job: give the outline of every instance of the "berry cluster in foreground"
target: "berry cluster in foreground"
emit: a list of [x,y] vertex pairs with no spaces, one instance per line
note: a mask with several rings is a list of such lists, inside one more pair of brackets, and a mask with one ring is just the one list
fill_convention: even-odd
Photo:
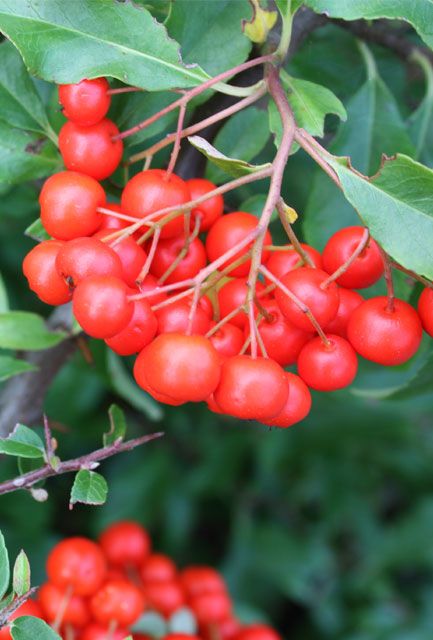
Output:
[[[392,295],[365,299],[357,290],[367,288],[384,276],[384,258],[380,248],[363,227],[348,227],[332,235],[322,254],[310,246],[297,243],[274,247],[270,231],[265,232],[256,274],[251,282],[254,242],[258,235],[258,218],[244,211],[224,213],[224,199],[213,184],[201,178],[184,181],[170,170],[146,169],[133,176],[123,189],[120,204],[107,203],[105,191],[99,182],[112,174],[122,158],[122,141],[116,126],[105,117],[111,100],[105,78],[59,87],[59,97],[69,121],[62,128],[59,139],[66,170],[48,178],[40,193],[41,221],[51,239],[40,243],[24,258],[23,269],[32,290],[47,304],[60,305],[71,300],[76,321],[88,335],[105,341],[119,356],[137,355],[133,374],[138,385],[159,401],[173,405],[204,401],[212,411],[245,419],[254,419],[271,426],[288,427],[305,418],[311,407],[310,389],[327,392],[346,387],[356,378],[358,355],[385,366],[400,365],[412,357],[420,345],[423,328],[433,336],[433,289],[425,288],[416,309]],[[298,374],[284,370],[294,364]]]
[[[143,527],[134,522],[124,521],[109,526],[101,535],[97,543],[83,537],[74,537],[63,540],[51,550],[46,565],[48,581],[39,588],[36,599],[30,599],[15,611],[11,619],[27,615],[41,618],[54,627],[65,640],[122,640],[132,634],[134,640],[153,640],[153,636],[135,631],[145,613],[156,612],[165,620],[168,630],[177,612],[188,610],[188,619],[196,629],[190,633],[167,632],[163,640],[282,640],[274,630],[264,624],[242,625],[234,615],[232,602],[222,576],[215,570],[206,566],[192,566],[179,570],[168,556],[152,551],[149,535]],[[0,630],[0,640],[12,640],[8,626]]]

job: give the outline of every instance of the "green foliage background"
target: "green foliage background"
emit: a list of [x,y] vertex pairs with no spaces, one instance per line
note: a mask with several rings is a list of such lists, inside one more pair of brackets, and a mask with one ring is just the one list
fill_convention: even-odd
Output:
[[[171,554],[180,563],[209,563],[222,568],[244,619],[263,617],[273,622],[287,638],[299,640],[430,640],[433,621],[433,435],[431,421],[433,402],[429,360],[432,348],[426,343],[414,362],[392,371],[364,364],[352,390],[325,395],[315,394],[312,413],[303,424],[283,432],[215,416],[202,405],[160,409],[142,395],[131,398],[128,386],[119,396],[118,360],[108,360],[103,344],[91,341],[94,365],[88,366],[79,352],[65,365],[49,391],[44,408],[56,427],[63,459],[98,447],[107,424],[107,408],[113,400],[126,410],[130,436],[164,428],[164,439],[104,463],[102,469],[110,488],[107,503],[99,509],[76,505],[72,513],[67,509],[71,478],[65,476],[48,482],[49,501],[39,505],[26,493],[16,493],[0,498],[0,523],[12,555],[23,546],[31,559],[35,584],[43,580],[46,552],[60,536],[80,534],[95,536],[109,521],[132,517],[148,527],[158,550]],[[357,168],[371,173],[377,169],[381,152],[403,151],[431,165],[432,117],[428,118],[424,140],[418,138],[416,107],[431,114],[432,102],[421,74],[411,72],[395,55],[378,46],[371,46],[376,68],[369,76],[355,37],[331,23],[310,35],[286,68],[293,76],[325,85],[339,97],[348,111],[348,121],[342,124],[332,115],[326,122],[334,153],[351,155]],[[167,24],[170,34],[184,44],[186,62],[198,62],[206,72],[215,73],[247,58],[250,46],[238,29],[240,17],[249,16],[247,2],[206,2],[206,17],[196,3],[178,0]],[[14,186],[0,184],[0,266],[11,308],[47,314],[47,309],[27,290],[19,265],[33,243],[23,232],[37,216],[38,176],[44,174],[44,166],[31,175],[33,180]],[[334,230],[354,220],[354,213],[339,193],[303,153],[295,153],[288,163],[284,187],[286,200],[301,213],[298,232],[320,249]],[[220,131],[215,145],[224,153],[260,163],[271,160],[274,149],[265,127],[267,112],[253,108],[238,117],[236,147],[229,127]],[[168,102],[167,95],[157,92],[116,99],[112,115],[122,129],[136,123]],[[56,132],[62,124],[53,86],[37,79],[34,84],[50,120],[35,126],[35,131]],[[146,147],[174,126],[168,119],[132,139],[131,153]],[[245,188],[226,199],[234,209],[263,192],[263,184]],[[414,300],[419,292],[402,277],[397,282],[399,296]],[[161,21],[166,17],[166,2],[143,2]],[[0,469],[1,480],[15,474],[14,460],[2,459]],[[218,46],[221,29],[230,28],[232,47]],[[211,164],[205,170],[215,181],[224,177]],[[47,151],[50,163],[57,163],[52,146]],[[159,155],[157,164],[163,165],[167,156]],[[421,42],[413,32],[408,37]]]

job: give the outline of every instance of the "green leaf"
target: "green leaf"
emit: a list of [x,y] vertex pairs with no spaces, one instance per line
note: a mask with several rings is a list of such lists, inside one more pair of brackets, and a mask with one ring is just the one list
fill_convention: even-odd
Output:
[[25,230],[25,235],[37,241],[42,241],[50,239],[51,237],[46,231],[43,226],[40,218],[37,218],[34,222],[29,225]]
[[433,49],[433,35],[430,26],[433,22],[433,3],[429,0],[310,0],[304,0],[305,4],[318,13],[325,13],[328,17],[349,20],[363,19],[370,20],[384,18],[408,21],[418,32],[424,41]]
[[13,571],[13,592],[19,597],[24,595],[30,590],[31,582],[31,573],[29,561],[24,551],[22,549],[16,559]]
[[[259,165],[253,165],[244,160],[237,159],[228,157],[222,153],[201,136],[190,136],[188,139],[190,143],[218,167],[222,169],[231,176],[235,178],[256,172],[263,168],[270,167],[270,163]],[[207,172],[206,176],[212,175],[212,172]]]
[[8,356],[0,355],[0,382],[8,379],[15,376],[23,373],[37,370],[37,367],[23,360],[18,359]]
[[433,70],[430,61],[422,55],[419,55],[413,60],[417,60],[425,73],[426,87],[426,92],[422,101],[410,117],[407,123],[410,136],[415,146],[415,158],[432,167],[433,165]]
[[[229,158],[242,158],[242,160],[237,162],[247,163],[258,155],[264,148],[269,138],[270,133],[264,112],[254,107],[250,107],[231,117],[222,127],[215,138],[213,142],[216,148],[223,154]],[[206,177],[213,182],[217,184],[221,183],[227,180],[228,174],[235,175],[229,170],[224,171],[224,166],[219,167],[212,164],[208,164],[206,170]],[[197,135],[192,138],[199,138]]]
[[109,409],[108,413],[110,422],[110,431],[103,436],[103,442],[104,446],[108,446],[120,439],[124,439],[126,432],[127,426],[125,416],[123,411],[116,404],[112,404]]
[[108,486],[104,477],[98,473],[86,469],[82,469],[76,474],[71,492],[70,501],[70,507],[77,503],[82,503],[92,505],[101,505],[105,503],[108,491]]
[[188,0],[176,0],[173,4],[166,26],[170,35],[181,43],[181,52],[185,63],[197,63],[211,75],[216,75],[241,63],[246,60],[251,48],[251,42],[241,31],[241,20],[251,17],[251,7],[247,0],[225,0],[198,2],[192,2]]
[[164,414],[162,407],[148,394],[139,388],[132,379],[125,369],[121,359],[111,350],[107,349],[107,368],[113,388],[120,396],[135,408],[143,413],[153,421],[158,421],[162,419]]
[[[244,211],[252,214],[258,218],[261,216],[267,198],[267,194],[257,194],[252,196],[251,196],[240,204],[239,209],[240,211]],[[272,214],[271,221],[272,221],[278,218],[278,213],[275,208]]]
[[347,114],[343,105],[334,93],[327,88],[321,85],[289,76],[288,74],[284,73],[283,78],[283,82],[288,90],[288,99],[293,111],[297,125],[305,129],[313,136],[323,137],[325,118],[327,114],[334,114],[344,121],[347,119]]
[[40,316],[32,313],[19,311],[11,311],[9,312],[0,314],[0,348],[8,349],[29,350],[39,350],[48,348],[56,345],[66,338],[66,334],[60,331],[52,332],[47,330],[43,320]]
[[154,638],[160,638],[164,636],[168,633],[166,620],[157,612],[150,611],[145,613],[133,624],[132,629],[135,632],[149,635]]
[[6,439],[0,439],[0,452],[8,455],[17,456],[25,458],[40,458],[44,456],[44,443],[35,431],[21,424],[17,424],[11,434]]
[[8,312],[9,308],[9,304],[7,292],[5,285],[4,280],[1,274],[0,275],[0,313]]
[[0,530],[0,600],[2,599],[6,592],[9,586],[10,574],[10,569],[8,553],[6,547],[4,537]]
[[61,640],[60,636],[49,626],[41,619],[29,616],[22,616],[13,621],[10,629],[13,640]]
[[[369,58],[369,74],[367,80],[347,104],[348,119],[346,124],[341,124],[335,139],[329,147],[329,151],[338,156],[350,156],[353,164],[358,170],[367,175],[371,175],[378,169],[382,153],[390,156],[397,152],[413,155],[414,150],[403,121],[400,115],[396,101],[382,80],[378,75],[373,61]],[[339,190],[321,169],[317,168],[307,203],[303,227],[307,241],[318,249],[322,249],[331,235],[340,228],[358,223],[355,213]]]
[[11,127],[0,120],[0,181],[12,184],[32,179],[41,178],[53,173],[60,169],[62,165],[60,156],[55,145],[40,134]]
[[6,41],[0,45],[0,119],[13,127],[50,135],[55,139],[55,135],[49,124],[46,112],[38,93],[16,48],[10,42]]
[[66,3],[62,0],[51,0],[41,3],[10,0],[0,0],[0,28],[18,48],[31,74],[58,84],[76,82],[84,78],[108,76],[151,91],[181,87],[195,86],[208,78],[207,74],[197,66],[185,66],[180,59],[178,43],[169,38],[164,27],[154,19],[149,11],[130,2],[113,2],[109,0],[76,0]]
[[346,158],[335,159],[330,162],[340,179],[344,193],[347,199],[357,211],[362,220],[370,229],[372,235],[396,262],[420,275],[433,279],[433,200],[431,196],[433,189],[433,171],[406,156],[398,154],[395,158],[386,158],[380,172],[368,180],[351,169]]
[[168,622],[169,632],[174,634],[178,633],[179,634],[195,635],[197,631],[197,624],[196,619],[192,611],[188,607],[184,607],[177,610],[170,618]]
[[431,374],[433,365],[433,352],[429,356],[422,367],[417,372],[405,385],[388,396],[389,399],[398,400],[415,397],[424,394],[430,394],[432,387],[432,378]]

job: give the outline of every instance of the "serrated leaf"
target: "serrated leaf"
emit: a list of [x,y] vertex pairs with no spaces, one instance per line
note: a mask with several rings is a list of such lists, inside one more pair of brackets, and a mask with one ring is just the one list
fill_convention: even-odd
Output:
[[193,613],[190,608],[184,607],[178,610],[169,618],[168,624],[169,632],[174,634],[176,633],[190,635],[195,635],[197,631],[197,622],[195,617]]
[[263,168],[270,167],[270,163],[259,165],[253,165],[243,160],[227,157],[202,137],[198,136],[188,137],[189,142],[212,162],[217,166],[233,177],[237,177],[256,172]]
[[251,43],[241,30],[241,20],[251,16],[251,6],[247,0],[225,0],[198,2],[192,2],[188,0],[177,0],[173,4],[166,25],[170,35],[181,43],[182,57],[186,63],[197,63],[211,75],[215,75],[239,64],[248,58],[251,47]]
[[41,219],[37,218],[34,222],[29,225],[25,230],[25,235],[37,241],[42,241],[50,239],[51,237],[46,231],[42,224]]
[[92,505],[101,505],[105,503],[108,491],[108,486],[104,477],[98,473],[86,469],[82,469],[76,474],[70,496],[70,504],[71,508],[75,503],[80,503]]
[[11,311],[9,312],[0,314],[0,348],[8,349],[27,350],[39,350],[48,348],[56,345],[67,337],[65,333],[60,331],[52,332],[47,329],[43,320],[40,316],[32,313],[20,311]]
[[25,458],[39,458],[43,457],[45,449],[44,444],[42,440],[35,431],[21,424],[17,424],[11,434],[6,439],[0,439],[0,452],[8,455],[17,456]]
[[[258,194],[251,196],[240,204],[239,209],[240,211],[244,211],[252,214],[258,218],[260,217],[263,211],[267,198],[267,194]],[[275,208],[272,214],[271,221],[278,219],[278,213]]]
[[387,158],[378,174],[368,180],[350,169],[346,158],[333,159],[330,163],[340,179],[345,196],[358,213],[365,225],[369,227],[372,235],[396,262],[420,275],[433,279],[433,200],[431,196],[433,192],[433,171],[404,155],[399,154],[394,158]]
[[9,586],[10,574],[10,569],[9,558],[7,550],[5,543],[4,536],[0,530],[0,600],[2,599],[6,592]]
[[[231,117],[221,128],[213,142],[219,152],[230,158],[240,158],[247,163],[258,155],[264,148],[270,136],[268,125],[266,121],[265,112],[255,107],[250,107]],[[206,170],[206,177],[214,183],[219,184],[226,181],[230,172],[219,167],[214,164],[208,163]]]
[[154,638],[160,638],[166,635],[168,631],[168,626],[166,620],[158,613],[150,611],[143,614],[132,626],[132,631],[138,633],[146,634]]
[[125,400],[131,405],[146,415],[151,421],[158,421],[162,419],[164,415],[163,408],[148,394],[139,388],[134,382],[131,376],[125,369],[121,358],[109,349],[107,349],[107,367],[113,389],[117,392],[119,396]]
[[10,630],[13,640],[61,640],[60,636],[49,626],[41,619],[29,616],[22,616],[14,620],[11,625]]
[[168,37],[165,27],[154,19],[149,11],[132,3],[93,0],[66,2],[62,0],[51,0],[40,3],[11,0],[0,0],[0,28],[18,48],[31,74],[58,84],[76,82],[84,78],[108,76],[151,91],[181,87],[195,86],[208,78],[207,74],[197,66],[187,66],[182,63],[179,56],[179,45]]
[[110,431],[103,435],[103,442],[104,446],[108,446],[120,439],[123,439],[126,433],[127,426],[125,416],[123,411],[116,405],[114,404],[110,406],[108,413],[109,414],[110,426]]
[[305,4],[318,13],[325,13],[328,17],[349,20],[363,19],[370,20],[383,18],[404,20],[410,23],[429,46],[433,49],[433,35],[429,27],[433,22],[433,3],[429,0],[346,0],[304,0]]
[[62,165],[61,158],[55,145],[41,134],[14,128],[4,122],[0,121],[0,182],[11,184],[37,178],[42,178],[59,170]]
[[30,590],[31,582],[31,574],[29,561],[24,551],[22,549],[16,559],[13,570],[13,583],[12,585],[14,593],[19,597],[24,595]]
[[37,367],[23,360],[18,359],[8,356],[0,355],[0,382],[8,379],[15,376],[23,373],[37,370]]

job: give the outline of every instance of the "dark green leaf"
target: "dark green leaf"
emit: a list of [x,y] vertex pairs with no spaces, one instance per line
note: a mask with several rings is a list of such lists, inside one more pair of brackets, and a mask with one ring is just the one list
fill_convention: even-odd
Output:
[[[270,166],[269,163],[262,165],[253,165],[244,160],[228,157],[222,153],[201,136],[192,136],[188,138],[189,142],[218,167],[223,170],[231,176],[236,178],[241,176],[259,171],[259,170]],[[207,172],[207,177],[213,173]]]
[[14,358],[13,357],[0,355],[0,382],[8,379],[12,377],[26,372],[33,371],[37,370],[37,367],[25,361]]
[[49,626],[41,619],[28,616],[23,616],[13,620],[11,627],[11,633],[13,640],[61,640],[60,636]]
[[116,405],[114,404],[110,406],[108,413],[110,421],[110,431],[103,436],[103,442],[104,446],[108,446],[120,439],[123,439],[126,433],[127,426],[125,417],[124,412]]
[[4,537],[0,530],[0,600],[2,599],[6,592],[9,586],[10,574],[10,569],[8,553],[6,547]]
[[51,238],[44,228],[40,218],[37,218],[34,222],[27,227],[24,233],[29,237],[37,241],[42,241],[47,240]]
[[145,9],[129,2],[125,3],[95,0],[76,0],[66,3],[62,0],[51,0],[41,3],[10,0],[0,0],[0,28],[12,41],[19,50],[31,74],[56,83],[68,83],[101,76],[111,76],[129,84],[153,91],[175,87],[195,86],[206,80],[207,76],[198,66],[186,66],[180,61],[178,44],[167,36],[165,28]]
[[[241,158],[241,163],[248,162],[257,156],[265,146],[269,138],[269,130],[265,112],[254,107],[250,107],[245,110],[238,113],[231,117],[222,127],[215,138],[213,142],[215,146],[221,153],[230,158]],[[227,180],[228,174],[235,175],[228,170],[224,171],[224,167],[220,165],[221,167],[209,163],[206,169],[206,177],[213,182],[218,184]],[[199,138],[197,135],[192,138]]]
[[11,434],[5,439],[0,439],[0,452],[8,455],[17,456],[25,458],[40,458],[44,456],[44,444],[36,432],[21,424],[17,424]]
[[[255,215],[258,219],[261,215],[267,198],[267,194],[257,194],[250,197],[246,200],[241,203],[239,207],[239,211],[244,211]],[[278,218],[278,213],[276,209],[272,213],[271,221],[272,221]]]
[[433,353],[431,353],[423,365],[413,377],[409,380],[405,386],[397,390],[387,397],[393,400],[402,400],[400,399],[415,397],[422,394],[430,394],[432,387],[432,378],[431,374],[433,365]]
[[108,491],[108,486],[104,477],[98,473],[86,469],[82,469],[75,475],[74,483],[71,491],[70,504],[72,506],[77,503],[82,503],[92,505],[101,505],[105,503]]
[[21,311],[11,311],[9,312],[0,314],[0,348],[26,350],[39,350],[48,348],[53,346],[65,339],[66,333],[59,331],[51,332],[46,329],[43,319],[35,314]]
[[31,582],[31,574],[29,561],[24,551],[22,549],[16,559],[13,570],[13,585],[12,585],[14,593],[19,597],[24,595],[30,590]]
[[211,75],[216,75],[241,63],[247,58],[251,47],[251,41],[242,33],[241,24],[242,19],[249,19],[251,15],[251,7],[247,0],[225,0],[198,2],[192,2],[188,0],[176,0],[173,5],[166,25],[170,35],[181,43],[181,51],[184,61],[188,63],[197,63]]
[[0,313],[8,312],[9,308],[9,304],[8,297],[5,285],[4,280],[1,274],[0,275]]
[[426,90],[425,97],[411,116],[408,121],[408,130],[415,147],[415,158],[431,167],[433,166],[433,70],[430,62],[426,57],[419,55],[417,60],[424,70],[426,83]]

